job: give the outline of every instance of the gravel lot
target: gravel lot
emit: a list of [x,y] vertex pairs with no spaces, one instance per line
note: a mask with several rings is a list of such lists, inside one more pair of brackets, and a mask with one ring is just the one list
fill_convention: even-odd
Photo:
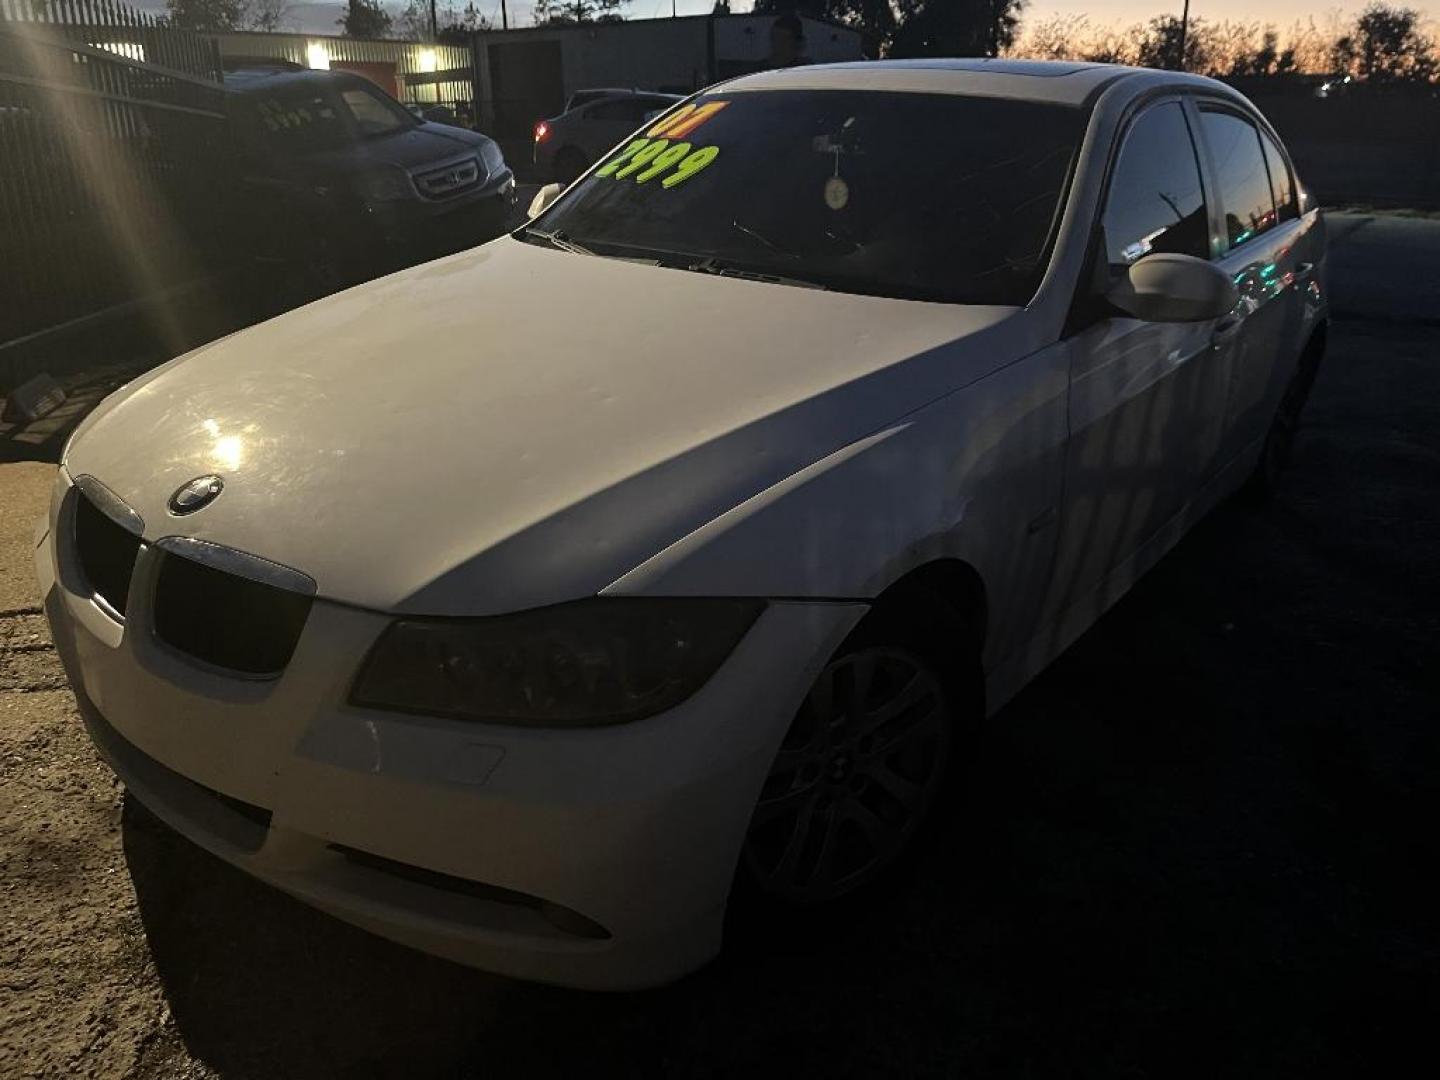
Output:
[[1440,223],[1337,220],[1336,327],[1282,496],[1265,508],[1225,505],[993,723],[979,779],[918,869],[882,910],[818,925],[804,940],[737,940],[712,967],[663,992],[606,997],[528,986],[457,967],[383,942],[309,910],[202,853],[149,817],[98,763],[80,726],[30,585],[30,525],[46,501],[51,465],[0,464],[0,878],[0,1075],[159,1077],[728,1075],[923,1076],[1299,1076],[1369,1072],[1430,1034],[1440,1002],[1440,893],[1433,883],[1439,817],[1440,619],[1440,369],[1433,306]]

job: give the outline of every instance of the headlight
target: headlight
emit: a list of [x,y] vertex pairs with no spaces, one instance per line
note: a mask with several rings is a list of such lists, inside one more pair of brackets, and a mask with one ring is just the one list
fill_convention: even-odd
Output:
[[369,203],[391,202],[415,198],[415,192],[407,174],[399,168],[390,167],[367,172],[359,179],[359,193],[364,200]]
[[498,144],[492,140],[487,140],[481,147],[481,158],[488,175],[493,175],[504,170],[505,164],[502,151]]
[[509,615],[476,619],[402,619],[391,624],[373,647],[352,690],[351,703],[363,707],[505,723],[550,726],[597,725],[633,721],[665,711],[692,695],[716,670],[760,614],[762,602],[742,599],[597,598]]

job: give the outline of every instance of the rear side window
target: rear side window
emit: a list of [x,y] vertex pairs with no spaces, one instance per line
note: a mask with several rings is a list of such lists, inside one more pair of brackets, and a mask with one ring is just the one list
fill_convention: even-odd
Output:
[[628,98],[620,100],[605,102],[593,106],[586,113],[587,119],[609,121],[620,121],[637,125],[656,107],[648,99]]
[[1206,110],[1201,113],[1205,137],[1214,167],[1220,204],[1223,208],[1227,243],[1233,248],[1274,227],[1277,218],[1258,130],[1252,123],[1232,113]]
[[1299,216],[1298,203],[1296,198],[1294,180],[1283,154],[1273,140],[1262,131],[1261,137],[1267,163],[1278,222],[1291,220]]
[[1103,221],[1108,261],[1112,267],[1123,267],[1152,252],[1180,253],[1209,259],[1208,220],[1198,161],[1184,111],[1178,103],[1167,102],[1147,110],[1134,122],[1125,138],[1112,177]]

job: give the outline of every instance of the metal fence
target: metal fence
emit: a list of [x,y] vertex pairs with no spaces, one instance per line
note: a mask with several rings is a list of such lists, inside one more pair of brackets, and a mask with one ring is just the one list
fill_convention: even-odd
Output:
[[214,201],[221,184],[224,119],[219,52],[210,38],[158,26],[155,18],[105,0],[0,0],[0,232],[4,248],[0,277],[0,382],[15,382],[29,352],[69,328],[148,301],[208,273],[221,248]]
[[476,116],[474,76],[471,51],[468,47],[416,41],[357,39],[341,36],[291,33],[223,32],[215,35],[225,64],[232,69],[252,62],[283,61],[303,66],[352,71],[367,76],[404,104],[426,108],[443,105],[463,126],[471,127]]

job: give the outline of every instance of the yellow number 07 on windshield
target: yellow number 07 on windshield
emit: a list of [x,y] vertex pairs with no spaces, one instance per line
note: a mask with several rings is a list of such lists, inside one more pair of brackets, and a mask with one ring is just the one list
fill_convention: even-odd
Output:
[[646,183],[670,169],[675,170],[660,183],[662,188],[669,189],[689,179],[710,165],[719,155],[719,147],[711,146],[694,149],[688,141],[672,142],[689,134],[727,106],[729,101],[714,101],[699,105],[683,105],[651,126],[645,133],[646,137],[633,140],[612,159],[596,171],[595,176],[625,179],[633,175],[637,183]]

